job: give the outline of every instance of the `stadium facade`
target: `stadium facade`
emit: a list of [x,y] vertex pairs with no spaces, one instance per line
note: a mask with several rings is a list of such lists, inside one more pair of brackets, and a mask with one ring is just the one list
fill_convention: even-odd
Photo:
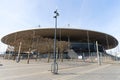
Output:
[[[57,57],[70,58],[79,58],[79,56],[86,57],[92,56],[96,56],[96,40],[98,43],[98,51],[103,54],[102,55],[106,54],[106,50],[114,48],[118,45],[118,43],[117,39],[110,35],[105,33],[90,30],[78,29],[73,29],[57,28],[57,35],[56,33],[57,41],[57,47],[56,47],[58,55],[57,56]],[[8,49],[6,54],[11,51],[14,53],[10,53],[16,57],[19,52],[22,54],[29,53],[27,52],[31,53],[31,57],[34,57],[32,56],[37,55],[38,57],[38,53],[41,54],[41,57],[52,57],[53,55],[53,50],[54,32],[54,28],[46,28],[42,29],[35,29],[20,31],[9,34],[3,37],[1,41],[6,44],[10,46],[12,46],[12,50]]]

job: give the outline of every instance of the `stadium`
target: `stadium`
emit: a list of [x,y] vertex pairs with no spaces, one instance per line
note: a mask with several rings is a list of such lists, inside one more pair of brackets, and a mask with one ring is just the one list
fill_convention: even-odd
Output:
[[[98,50],[101,55],[107,55],[106,50],[108,50],[114,48],[118,45],[118,43],[117,39],[110,35],[105,33],[90,30],[80,29],[73,29],[61,28],[57,28],[56,34],[57,44],[56,48],[57,58],[67,59],[90,58],[90,56],[94,57],[97,55],[96,52],[96,40],[98,43]],[[20,31],[9,34],[5,36],[1,39],[2,42],[8,45],[9,45],[6,51],[6,56],[7,54],[10,55],[5,58],[10,58],[15,59],[18,54],[22,57],[20,58],[25,58],[29,57],[27,56],[28,54],[26,53],[30,53],[29,56],[31,58],[53,58],[54,39],[54,32],[55,28],[45,28],[41,29],[35,29]]]

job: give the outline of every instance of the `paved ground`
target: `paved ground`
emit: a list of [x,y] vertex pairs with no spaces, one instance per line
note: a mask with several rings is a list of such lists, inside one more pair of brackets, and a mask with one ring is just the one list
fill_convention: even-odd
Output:
[[3,64],[1,65],[0,66],[0,80],[120,80],[120,64],[103,64],[100,66],[97,65],[97,63],[85,63],[81,62],[67,61],[62,62],[64,63],[59,62],[58,65],[59,63],[59,70],[58,74],[55,75],[51,73],[51,64],[53,63],[48,63],[44,61],[40,61],[34,62],[36,61],[30,61],[30,64],[26,64],[26,62],[25,60],[20,62],[21,63],[16,63],[15,61],[9,60],[0,60],[0,64]]

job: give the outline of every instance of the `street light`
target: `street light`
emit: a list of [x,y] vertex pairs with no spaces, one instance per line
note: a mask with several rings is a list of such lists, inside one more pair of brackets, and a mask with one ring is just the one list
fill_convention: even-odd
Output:
[[52,18],[55,18],[55,25],[54,38],[54,62],[51,67],[51,72],[55,74],[59,73],[58,72],[58,65],[56,61],[56,36],[57,24],[57,17],[59,16],[59,12],[58,14],[57,10],[54,11],[55,16]]

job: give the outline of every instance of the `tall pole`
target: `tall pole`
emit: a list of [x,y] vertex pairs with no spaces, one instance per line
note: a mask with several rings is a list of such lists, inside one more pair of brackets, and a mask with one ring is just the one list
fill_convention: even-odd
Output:
[[56,61],[56,37],[57,25],[57,17],[59,16],[59,12],[58,14],[57,10],[54,11],[55,15],[54,17],[55,19],[55,25],[54,38],[54,62],[51,68],[52,73],[57,74],[58,72],[58,65]]
[[16,60],[17,64],[20,60],[20,54],[22,42],[20,42],[18,53],[18,55]]
[[101,65],[100,57],[99,52],[98,46],[98,42],[96,40],[96,44],[97,56],[98,65]]
[[87,30],[87,36],[88,48],[89,57],[91,60],[92,63],[93,61],[92,60],[92,56],[90,50],[90,41],[89,36],[89,32]]
[[30,54],[30,49],[29,47],[28,56],[27,64],[29,64]]

